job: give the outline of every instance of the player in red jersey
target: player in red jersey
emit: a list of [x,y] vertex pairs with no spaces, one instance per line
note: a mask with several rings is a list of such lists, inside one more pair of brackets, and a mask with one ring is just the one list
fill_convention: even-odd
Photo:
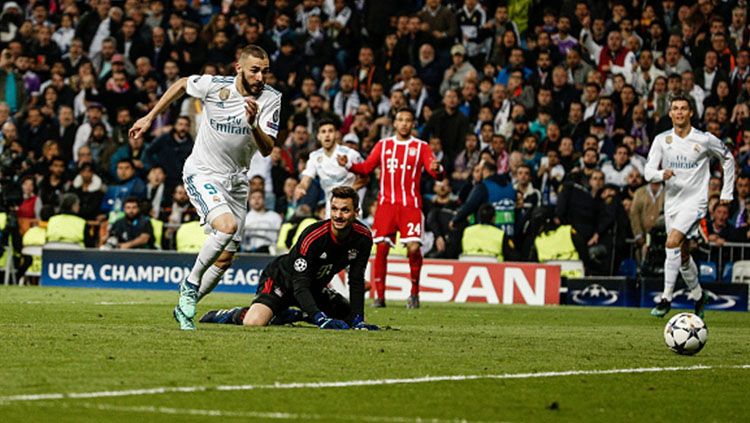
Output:
[[390,246],[394,245],[396,232],[400,233],[400,240],[407,248],[412,286],[407,308],[419,308],[419,281],[423,258],[420,249],[424,224],[420,186],[421,175],[424,169],[435,179],[442,179],[444,170],[433,154],[427,142],[412,137],[415,117],[414,112],[408,108],[400,108],[396,114],[394,126],[396,134],[392,137],[380,140],[374,147],[366,160],[357,164],[348,163],[346,156],[338,156],[339,165],[347,167],[352,173],[360,175],[370,175],[376,167],[380,165],[380,187],[376,212],[373,227],[373,240],[377,245],[375,260],[371,281],[377,295],[373,306],[384,307],[385,279],[387,268],[387,257]]

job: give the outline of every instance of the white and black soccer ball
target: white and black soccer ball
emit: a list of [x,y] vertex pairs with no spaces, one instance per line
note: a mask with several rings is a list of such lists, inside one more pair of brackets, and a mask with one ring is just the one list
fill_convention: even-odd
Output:
[[692,313],[679,313],[671,318],[666,325],[664,329],[664,336],[665,342],[668,348],[678,354],[685,355],[694,355],[703,349],[708,339],[708,329],[704,321],[699,317]]

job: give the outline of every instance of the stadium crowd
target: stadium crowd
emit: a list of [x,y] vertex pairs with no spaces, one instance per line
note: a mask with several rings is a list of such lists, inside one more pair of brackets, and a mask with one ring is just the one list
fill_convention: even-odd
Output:
[[[694,98],[694,126],[722,138],[736,155],[739,173],[734,203],[719,206],[720,172],[712,181],[706,226],[711,242],[748,241],[750,174],[750,35],[746,0],[517,1],[439,0],[412,1],[316,0],[92,0],[4,1],[0,18],[0,164],[4,212],[17,214],[21,233],[39,222],[49,228],[57,216],[85,219],[81,242],[93,248],[180,248],[178,230],[197,219],[181,180],[182,164],[190,153],[201,114],[201,101],[188,97],[158,117],[145,140],[127,137],[132,123],[151,109],[164,91],[180,77],[195,74],[233,75],[238,50],[249,43],[262,46],[270,55],[272,71],[266,82],[283,93],[279,144],[267,159],[256,155],[249,175],[251,192],[243,250],[269,252],[288,247],[302,226],[324,214],[323,191],[314,183],[306,191],[295,190],[310,152],[316,148],[317,123],[324,117],[338,122],[340,141],[366,157],[376,141],[392,135],[394,111],[406,105],[416,111],[416,137],[424,139],[447,171],[448,179],[423,178],[427,257],[456,258],[463,252],[489,252],[506,260],[582,259],[589,273],[606,274],[633,251],[626,240],[645,245],[663,207],[663,187],[643,182],[643,168],[653,136],[672,127],[667,112],[671,96],[684,91]],[[373,216],[379,178],[370,177],[363,206],[365,222]],[[466,230],[473,225],[487,225],[501,232]]]

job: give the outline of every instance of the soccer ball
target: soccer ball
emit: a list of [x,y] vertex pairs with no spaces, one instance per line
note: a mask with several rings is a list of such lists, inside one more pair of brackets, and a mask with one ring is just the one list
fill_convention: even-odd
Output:
[[664,331],[665,342],[668,348],[678,354],[685,355],[693,355],[699,352],[706,344],[708,337],[708,328],[702,319],[693,313],[679,313],[671,318],[666,325]]

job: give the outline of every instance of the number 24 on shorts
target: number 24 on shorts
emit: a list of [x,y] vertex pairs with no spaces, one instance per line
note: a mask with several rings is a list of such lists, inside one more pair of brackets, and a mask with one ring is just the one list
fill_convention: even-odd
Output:
[[416,224],[409,222],[407,224],[407,236],[417,236],[421,235],[421,224],[419,223]]

